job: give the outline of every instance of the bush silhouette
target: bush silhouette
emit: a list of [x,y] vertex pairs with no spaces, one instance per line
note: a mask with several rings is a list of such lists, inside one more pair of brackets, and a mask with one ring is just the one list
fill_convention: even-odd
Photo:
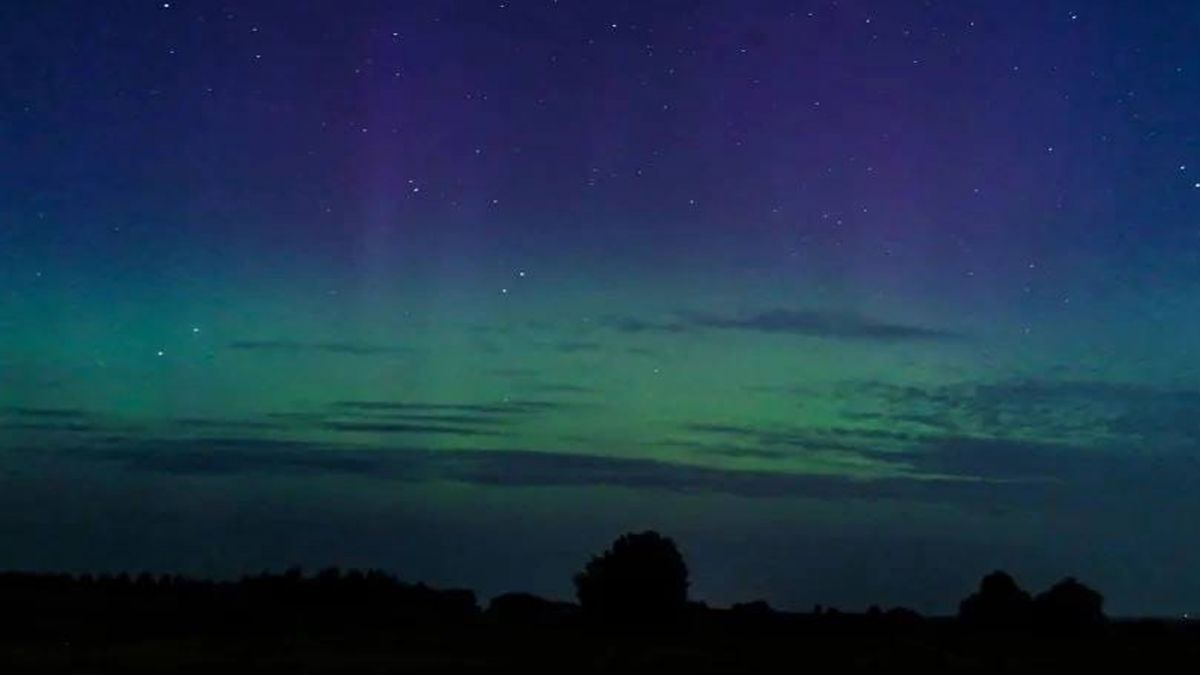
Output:
[[737,603],[733,604],[730,608],[731,613],[746,616],[768,616],[775,613],[767,601],[761,599],[753,601]]
[[1033,610],[1038,623],[1045,628],[1070,630],[1094,627],[1106,621],[1103,611],[1103,597],[1100,593],[1071,577],[1067,577],[1036,597],[1033,602]]
[[688,572],[685,562],[673,540],[651,530],[639,533],[627,533],[618,538],[606,552],[592,558],[574,580],[580,605],[588,615],[605,620],[633,623],[658,622],[678,618],[687,606]]
[[1020,588],[1013,578],[1003,571],[995,571],[983,577],[978,591],[962,601],[959,608],[959,620],[974,626],[992,628],[1014,628],[1028,625],[1032,607],[1032,599],[1029,593]]
[[513,592],[500,595],[492,599],[485,613],[489,618],[504,623],[516,625],[548,625],[569,622],[579,610],[573,603],[549,600],[529,593]]

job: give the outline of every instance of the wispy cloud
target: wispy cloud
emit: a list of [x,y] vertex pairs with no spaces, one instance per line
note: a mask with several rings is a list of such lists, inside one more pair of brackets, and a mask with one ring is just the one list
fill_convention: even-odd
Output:
[[468,413],[428,413],[399,410],[367,411],[357,411],[351,410],[337,414],[336,420],[349,420],[354,421],[363,420],[395,422],[399,421],[434,424],[496,426],[501,426],[512,422],[510,417],[499,415]]
[[541,393],[550,394],[590,394],[599,392],[597,388],[588,386],[564,383],[537,383],[530,386],[531,390]]
[[214,418],[177,418],[170,421],[170,425],[184,429],[224,431],[245,430],[273,430],[289,428],[289,425],[279,421]]
[[28,421],[17,421],[15,422],[0,422],[0,429],[4,429],[24,431],[53,432],[80,432],[84,433],[100,431],[105,428],[92,423],[79,421],[48,421],[44,422]]
[[912,442],[922,440],[920,436],[908,432],[859,428],[833,427],[781,427],[777,425],[739,425],[696,422],[683,425],[682,430],[709,436],[721,441],[730,441],[755,447],[791,450],[793,457],[802,452],[816,450],[842,450],[854,452],[889,450],[908,447]]
[[950,331],[918,325],[891,322],[864,316],[854,312],[842,311],[773,309],[766,311],[738,317],[726,317],[704,313],[685,313],[681,315],[692,325],[709,328],[743,330],[771,333],[782,333],[838,339],[856,339],[878,341],[939,340],[960,339],[962,335]]
[[78,408],[49,408],[10,406],[0,408],[0,415],[28,418],[53,419],[79,419],[87,416],[89,412]]
[[600,351],[603,347],[600,343],[591,341],[569,340],[564,340],[554,344],[554,349],[560,352],[567,353],[592,352]]
[[704,312],[688,311],[677,312],[675,319],[664,321],[650,321],[633,317],[607,317],[602,324],[626,333],[656,332],[679,333],[700,330],[733,330],[781,334],[788,334],[819,338],[889,342],[933,340],[940,341],[963,339],[963,334],[939,328],[887,321],[848,311],[772,309],[734,317]]
[[358,400],[336,401],[331,405],[335,408],[380,411],[432,411],[436,412],[449,411],[468,412],[486,414],[509,414],[530,413],[550,411],[573,407],[570,403],[545,400],[515,399],[496,403],[451,403],[429,402],[373,401]]
[[1091,464],[1090,474],[1094,474],[1096,468],[1114,469],[1115,455],[1062,444],[946,436],[924,443],[904,455],[919,470],[943,474],[977,476],[992,479],[1038,479],[1067,480],[1078,479],[1081,468]]
[[317,426],[328,431],[409,434],[433,434],[475,436],[497,436],[507,433],[502,427],[534,415],[574,407],[570,404],[556,401],[529,399],[513,399],[491,403],[350,400],[333,402],[329,407],[327,418],[318,422]]
[[58,433],[91,433],[106,429],[90,412],[79,408],[65,408],[8,406],[0,408],[0,429],[25,432]]
[[600,324],[625,333],[659,332],[672,333],[682,333],[689,331],[689,326],[681,322],[673,321],[649,321],[632,317],[620,316],[609,316],[601,319]]
[[343,432],[409,434],[426,434],[472,436],[482,436],[497,435],[501,433],[493,429],[482,429],[471,426],[455,426],[443,424],[423,424],[400,422],[350,422],[335,421],[322,423],[319,428],[331,431]]
[[251,438],[227,437],[211,439],[150,439],[130,440],[100,448],[83,448],[59,453],[77,459],[118,462],[134,470],[175,475],[192,475],[315,472],[326,473],[379,474],[382,466],[378,459],[367,453],[337,450],[335,446],[321,446],[308,443]]
[[228,344],[228,349],[250,351],[280,352],[287,353],[314,352],[353,356],[377,356],[396,355],[410,353],[410,349],[404,347],[352,342],[311,342],[287,340],[239,340]]
[[870,381],[843,383],[835,393],[853,407],[845,412],[848,417],[891,425],[904,429],[939,432],[959,436],[971,435],[1013,440],[1034,439],[1099,446],[1116,444],[1160,450],[1193,447],[1200,437],[1200,390],[1182,387],[1105,381],[1036,379],[1013,379],[987,382],[961,382],[932,386],[921,386]]

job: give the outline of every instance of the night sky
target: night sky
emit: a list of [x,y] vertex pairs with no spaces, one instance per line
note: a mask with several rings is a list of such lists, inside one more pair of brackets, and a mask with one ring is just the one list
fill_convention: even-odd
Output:
[[693,570],[693,595],[716,604],[765,597],[778,607],[902,605],[949,613],[984,573],[1002,566],[1035,591],[1070,573],[1105,592],[1112,614],[1177,613],[1200,608],[1200,351],[1200,6],[1193,2],[610,2],[535,0],[459,2],[48,1],[0,4],[0,569],[157,571],[226,576],[297,564],[383,567],[415,582],[571,596],[570,575],[621,531],[653,528],[677,538]]

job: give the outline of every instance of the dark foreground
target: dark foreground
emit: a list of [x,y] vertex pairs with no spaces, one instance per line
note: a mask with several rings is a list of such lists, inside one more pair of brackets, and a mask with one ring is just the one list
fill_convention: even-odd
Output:
[[[818,608],[807,614],[778,613],[761,601],[718,610],[684,599],[680,579],[656,573],[651,562],[610,567],[601,555],[576,580],[584,605],[551,601],[522,593],[500,596],[481,608],[474,592],[408,584],[379,571],[341,573],[335,567],[308,577],[297,570],[230,581],[197,580],[159,575],[100,577],[42,574],[0,573],[0,673],[238,674],[479,673],[1081,673],[1088,671],[1143,673],[1193,671],[1200,662],[1200,621],[1109,621],[1100,610],[1100,595],[1070,579],[1033,599],[1003,573],[989,574],[952,619],[927,619],[903,608],[854,614]],[[661,569],[686,574],[674,556],[647,556],[647,560],[672,562]]]
[[798,625],[778,630],[728,630],[718,622],[672,635],[657,634],[610,636],[568,628],[505,627],[482,624],[442,630],[408,627],[278,633],[274,631],[215,634],[103,637],[74,635],[60,640],[5,641],[0,652],[0,671],[39,673],[370,673],[440,672],[544,672],[577,673],[673,672],[691,673],[782,672],[933,672],[1004,673],[1123,672],[1171,672],[1182,667],[1192,671],[1200,658],[1200,637],[1193,626],[1114,624],[1103,635],[1054,639],[1027,636],[963,634],[946,623],[931,622],[917,630],[883,631]]
[[442,591],[400,583],[384,575],[330,575],[324,577],[270,576],[223,584],[168,578],[80,578],[0,574],[0,673],[292,673],[521,672],[588,673],[673,672],[687,673],[914,672],[1020,673],[1193,671],[1200,660],[1200,626],[1193,622],[1119,621],[1069,629],[1026,626],[1004,628],[971,626],[954,619],[927,619],[903,610],[857,614],[831,612],[788,614],[754,603],[720,611],[694,603],[670,622],[604,622],[589,616],[573,604],[550,602],[522,594],[501,597],[482,610],[471,591]]

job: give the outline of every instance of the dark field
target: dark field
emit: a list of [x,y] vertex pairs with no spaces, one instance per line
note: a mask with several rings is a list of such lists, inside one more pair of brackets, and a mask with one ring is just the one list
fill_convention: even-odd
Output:
[[6,640],[0,658],[5,672],[138,673],[380,673],[409,672],[606,672],[649,671],[711,673],[744,672],[906,672],[915,668],[928,672],[1063,672],[1115,668],[1128,672],[1161,672],[1195,663],[1200,656],[1200,633],[1195,626],[1115,624],[1103,634],[1085,638],[1055,639],[1021,636],[963,634],[944,622],[931,621],[920,629],[899,631],[849,627],[838,629],[815,626],[802,619],[772,630],[727,630],[716,616],[712,625],[676,633],[611,636],[566,628],[517,628],[481,623],[438,630],[409,626],[294,631],[289,633],[244,631],[199,636],[101,637],[76,635],[62,640]]
[[0,672],[59,673],[185,673],[626,672],[731,672],[1072,672],[1119,669],[1126,672],[1165,672],[1200,663],[1200,626],[1194,622],[1114,620],[1090,627],[974,627],[954,618],[923,618],[904,610],[840,613],[835,610],[798,614],[775,612],[761,602],[715,610],[693,602],[670,622],[600,621],[574,604],[551,602],[520,594],[502,596],[480,609],[470,591],[439,591],[400,583],[380,573],[323,574],[316,577],[272,576],[221,584],[162,577],[83,579],[7,574],[0,585],[4,632],[0,644]]

